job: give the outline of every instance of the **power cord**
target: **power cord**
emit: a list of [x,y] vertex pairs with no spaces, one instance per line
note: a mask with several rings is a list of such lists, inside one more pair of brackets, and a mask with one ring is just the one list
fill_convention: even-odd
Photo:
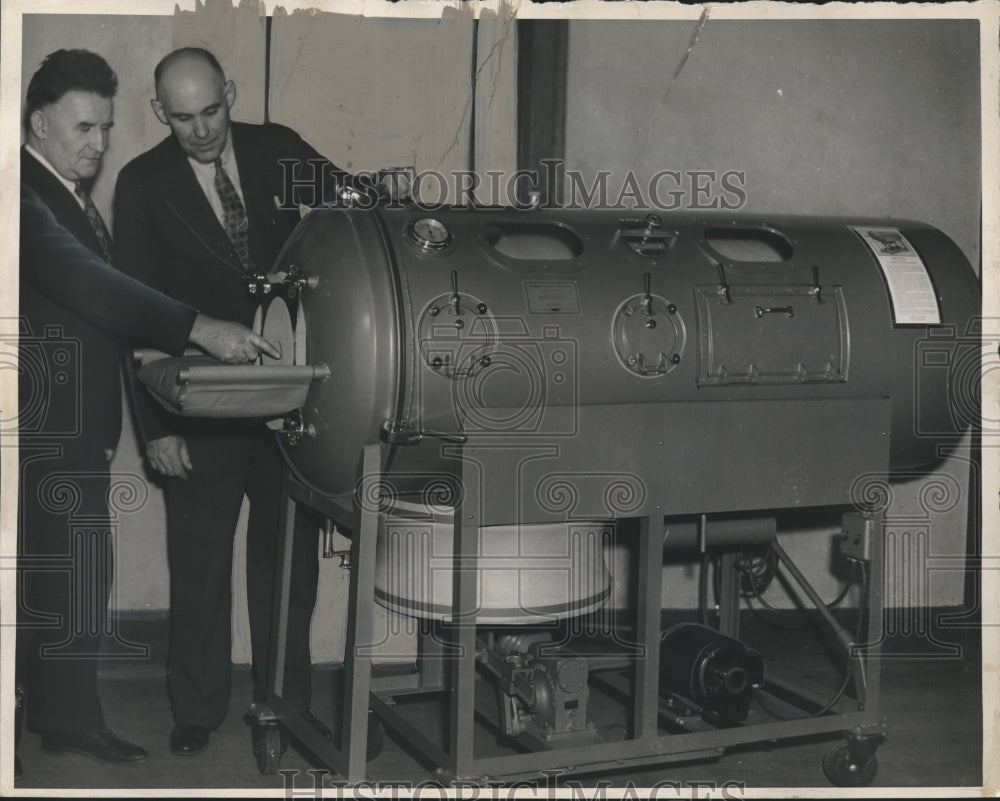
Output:
[[[802,715],[787,715],[779,711],[766,701],[764,695],[760,693],[756,694],[757,701],[766,712],[778,720],[786,721],[821,716],[830,711],[841,699],[849,686],[851,678],[851,671],[849,664],[845,666],[845,675],[838,689],[828,702],[816,711]],[[855,642],[859,642],[864,634],[863,628],[867,617],[868,608],[867,601],[867,588],[868,580],[866,568],[863,562],[852,561],[853,572],[860,568],[861,578],[860,582],[861,598],[856,621]]]

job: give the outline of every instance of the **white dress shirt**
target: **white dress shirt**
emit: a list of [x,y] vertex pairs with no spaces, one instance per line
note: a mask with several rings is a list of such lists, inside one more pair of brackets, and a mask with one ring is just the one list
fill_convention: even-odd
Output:
[[76,192],[76,183],[62,176],[41,153],[34,149],[31,145],[26,143],[24,146],[26,151],[32,155],[37,160],[65,186],[83,210],[85,210],[85,202],[83,197]]
[[[225,229],[225,220],[222,202],[215,187],[216,168],[214,163],[203,164],[188,156],[189,162],[200,186],[211,206],[220,224]],[[227,140],[221,155],[222,165],[246,210],[246,205],[243,194],[230,132],[227,136]]]

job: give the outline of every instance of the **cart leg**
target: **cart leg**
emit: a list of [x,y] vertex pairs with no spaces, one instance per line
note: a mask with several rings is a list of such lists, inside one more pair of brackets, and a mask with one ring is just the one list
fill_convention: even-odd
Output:
[[719,564],[720,576],[719,621],[719,629],[721,633],[735,639],[739,639],[740,590],[740,575],[735,566],[737,555],[736,551],[727,551],[721,555]]
[[455,777],[468,777],[474,760],[473,741],[475,698],[475,678],[476,626],[478,587],[477,560],[480,507],[480,488],[476,472],[469,469],[469,464],[463,461],[461,478],[464,494],[454,511],[455,565],[453,580],[454,602],[452,644],[455,648],[455,654],[450,662],[451,678],[449,709],[449,755],[451,762],[448,768]]
[[638,550],[640,563],[637,585],[637,615],[640,652],[635,663],[635,696],[633,708],[633,736],[637,739],[653,739],[657,736],[660,641],[661,620],[660,615],[662,579],[662,524],[656,525],[651,517],[642,517],[640,523]]
[[374,582],[378,520],[378,484],[380,477],[380,451],[378,445],[367,445],[364,451],[361,489],[351,546],[352,572],[349,593],[349,609],[344,660],[345,687],[340,743],[347,762],[346,778],[351,785],[364,780],[367,760],[368,727],[370,720],[368,702],[371,685]]

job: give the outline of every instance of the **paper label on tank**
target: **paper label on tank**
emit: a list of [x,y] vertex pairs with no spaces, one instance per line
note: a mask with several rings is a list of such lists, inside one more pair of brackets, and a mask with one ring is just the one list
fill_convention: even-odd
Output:
[[576,282],[532,282],[523,282],[527,300],[529,314],[580,314],[580,304]]
[[890,296],[895,324],[940,324],[940,313],[934,287],[926,267],[919,255],[899,229],[864,226],[851,226],[852,230],[863,240],[876,258],[882,270]]

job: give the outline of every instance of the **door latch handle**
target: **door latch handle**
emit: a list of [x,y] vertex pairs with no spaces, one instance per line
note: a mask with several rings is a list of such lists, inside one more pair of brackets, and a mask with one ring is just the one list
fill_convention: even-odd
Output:
[[754,305],[754,313],[755,317],[759,318],[766,314],[783,314],[787,317],[790,318],[794,316],[793,306],[771,307],[766,307],[758,305]]

